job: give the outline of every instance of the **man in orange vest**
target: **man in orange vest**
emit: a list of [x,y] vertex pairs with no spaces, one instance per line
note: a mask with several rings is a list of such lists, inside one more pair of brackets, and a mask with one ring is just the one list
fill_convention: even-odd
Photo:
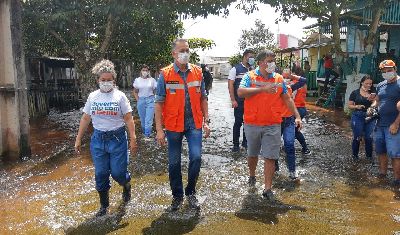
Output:
[[281,140],[281,127],[283,108],[284,103],[295,116],[295,125],[301,127],[301,119],[292,99],[288,94],[286,86],[281,75],[275,72],[275,55],[272,51],[266,50],[260,52],[256,58],[258,66],[255,70],[251,71],[244,76],[239,87],[238,92],[239,97],[245,98],[244,107],[244,127],[248,142],[248,147],[247,151],[248,155],[249,177],[249,186],[254,187],[256,182],[255,173],[259,155],[264,158],[264,186],[263,197],[271,201],[276,200],[271,189],[273,176],[275,171],[275,162],[279,156]]
[[165,134],[163,128],[163,124],[166,131],[166,135],[168,143],[169,177],[173,198],[169,211],[174,211],[179,210],[183,202],[183,197],[184,193],[183,189],[181,169],[181,156],[183,135],[187,139],[189,150],[188,182],[185,191],[190,209],[200,209],[198,201],[195,195],[196,191],[195,187],[199,175],[201,163],[202,137],[202,127],[205,133],[205,139],[210,135],[207,97],[201,68],[195,65],[189,63],[190,54],[188,41],[184,39],[178,39],[174,41],[172,48],[172,55],[174,59],[174,63],[162,69],[158,82],[155,101],[155,116],[157,135],[156,139],[160,145],[165,145]]

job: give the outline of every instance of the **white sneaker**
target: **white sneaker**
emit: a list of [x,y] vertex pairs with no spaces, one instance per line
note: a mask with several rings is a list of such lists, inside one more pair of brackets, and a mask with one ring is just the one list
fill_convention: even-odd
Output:
[[297,178],[297,176],[296,172],[289,172],[289,178],[293,179]]

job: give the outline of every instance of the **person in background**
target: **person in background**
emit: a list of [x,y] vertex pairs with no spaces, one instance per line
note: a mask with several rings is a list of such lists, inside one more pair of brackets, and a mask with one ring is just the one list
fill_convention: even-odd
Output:
[[295,125],[301,127],[301,120],[293,101],[287,92],[287,88],[281,75],[275,72],[275,55],[271,50],[266,50],[260,52],[257,56],[258,68],[249,72],[243,77],[238,90],[239,97],[245,98],[244,105],[244,126],[246,134],[248,137],[248,147],[247,152],[248,156],[249,176],[248,183],[250,187],[254,187],[256,183],[255,173],[258,162],[258,157],[261,156],[264,160],[264,190],[262,194],[267,200],[274,201],[275,197],[272,189],[272,183],[275,170],[275,163],[279,156],[281,141],[281,127],[283,108],[285,104],[295,116]]
[[[284,143],[284,150],[285,148],[287,166],[289,171],[289,178],[293,181],[299,181],[296,171],[296,165],[295,142],[295,129],[297,128],[299,129],[295,122],[295,113],[291,111],[285,103],[282,108],[282,115],[281,132],[283,137]],[[285,69],[282,74],[289,96],[293,97],[293,93],[306,84],[306,78],[293,74],[289,69]]]
[[208,66],[204,64],[201,64],[202,71],[203,75],[203,79],[205,84],[205,89],[208,97],[209,93],[209,92],[212,88],[213,79],[212,75],[209,70]]
[[351,121],[351,126],[353,134],[352,147],[352,156],[355,161],[359,160],[359,150],[360,144],[362,137],[364,137],[366,158],[372,163],[373,161],[372,152],[373,154],[373,138],[372,136],[375,125],[375,120],[366,120],[367,114],[366,116],[367,110],[372,104],[375,98],[376,94],[373,90],[373,80],[369,75],[365,75],[361,80],[360,84],[360,88],[353,91],[350,95],[348,104],[348,108],[352,110]]
[[[238,88],[241,81],[245,73],[253,69],[251,68],[255,63],[254,57],[254,53],[251,49],[246,49],[243,54],[241,63],[237,64],[230,70],[228,78],[228,86],[231,102],[234,109],[234,114],[235,120],[233,128],[233,145],[232,152],[239,152],[240,148],[239,146],[240,132],[243,123],[244,105],[244,99],[239,97],[237,93]],[[243,136],[242,147],[247,149],[247,141],[244,131]]]
[[132,109],[129,101],[125,94],[115,88],[116,73],[112,62],[108,60],[102,60],[93,67],[92,73],[96,75],[100,89],[89,94],[87,101],[83,110],[83,115],[80,121],[79,128],[74,147],[77,154],[81,152],[81,140],[91,121],[94,129],[90,143],[90,150],[95,169],[95,181],[100,200],[100,208],[96,215],[97,217],[105,215],[109,206],[110,173],[114,180],[118,182],[123,188],[122,198],[125,203],[129,201],[131,197],[131,187],[130,183],[131,179],[130,175],[127,169],[128,161],[128,145],[126,130],[126,126],[129,132],[130,142],[130,152],[133,155],[137,148],[134,122],[132,116]]
[[[294,102],[297,109],[300,115],[301,119],[304,119],[307,114],[306,104],[307,88],[307,84],[304,84],[304,85],[295,91],[293,92]],[[302,150],[301,151],[303,155],[309,155],[312,153],[309,149],[304,136],[300,129],[296,126],[295,129],[295,139],[297,139],[301,145],[302,146]]]
[[388,157],[391,157],[394,175],[394,180],[393,184],[398,190],[400,187],[400,135],[399,129],[400,123],[400,78],[397,73],[397,68],[395,62],[391,60],[384,60],[379,65],[384,81],[378,84],[377,89],[377,95],[373,103],[368,111],[369,115],[372,111],[372,108],[377,107],[379,116],[374,133],[375,143],[375,151],[378,156],[379,166],[379,173],[378,178],[382,179],[386,178],[388,166]]
[[142,131],[146,140],[150,140],[150,136],[152,132],[153,123],[154,115],[154,92],[157,86],[156,80],[150,76],[150,71],[148,65],[143,65],[141,68],[140,76],[134,80],[133,87],[133,95],[137,102],[137,107],[140,120],[141,124]]
[[309,61],[304,61],[304,71],[305,75],[308,75],[309,71],[310,73],[311,67]]
[[[334,63],[332,57],[332,55],[328,53],[329,54],[325,55],[324,60],[325,78],[324,89],[325,93],[327,91],[328,83],[329,83],[336,80],[339,75],[334,69]],[[330,78],[333,74],[334,77],[331,81]]]
[[[290,69],[290,71],[295,71],[297,67],[296,63],[294,62],[293,61],[291,68],[287,68],[285,69]],[[288,65],[287,67],[289,67]]]
[[[162,69],[157,86],[155,110],[155,114],[157,134],[157,140],[160,145],[165,145],[165,136],[167,137],[168,147],[169,180],[173,198],[169,211],[175,211],[180,209],[183,202],[183,196],[186,195],[190,209],[200,209],[198,201],[196,197],[196,186],[200,171],[201,166],[202,134],[204,129],[204,138],[207,138],[210,134],[208,110],[208,103],[201,68],[195,65],[189,63],[190,53],[189,45],[187,39],[176,39],[172,46],[172,55],[174,59],[174,63]],[[187,183],[185,190],[183,190],[181,167],[182,142],[185,135],[188,145],[189,161]],[[163,124],[166,130],[164,134]]]

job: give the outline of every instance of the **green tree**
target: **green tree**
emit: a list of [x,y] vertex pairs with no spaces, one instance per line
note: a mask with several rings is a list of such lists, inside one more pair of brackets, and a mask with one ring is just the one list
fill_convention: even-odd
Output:
[[229,62],[232,67],[237,64],[241,62],[242,60],[242,54],[239,52],[235,54],[229,58]]
[[201,4],[196,0],[184,1],[149,0],[141,2],[129,0],[74,0],[70,1],[56,0],[27,0],[23,3],[23,20],[24,38],[27,54],[39,56],[45,55],[58,56],[66,56],[74,59],[76,68],[80,76],[80,84],[84,97],[94,87],[95,83],[89,70],[95,62],[103,58],[131,60],[137,63],[147,63],[156,67],[164,65],[171,60],[170,45],[175,38],[183,35],[183,28],[179,18],[184,18],[200,16],[206,16],[210,14],[228,14],[226,8],[234,0],[204,0]]
[[191,50],[191,53],[190,62],[194,64],[198,63],[200,60],[198,53],[199,50],[204,51],[210,49],[215,46],[215,44],[213,40],[202,38],[191,38],[189,39],[188,40],[189,46]]
[[385,9],[389,2],[389,0],[368,0],[367,3],[371,8],[372,10],[372,21],[369,28],[368,35],[365,41],[367,54],[368,53],[372,53],[373,46],[378,38],[377,34],[378,28],[380,21],[381,16],[385,13]]
[[258,4],[261,3],[268,4],[275,8],[276,12],[280,12],[280,20],[286,21],[287,23],[292,16],[296,16],[302,19],[311,18],[316,18],[320,21],[330,22],[332,29],[332,36],[335,43],[335,49],[337,52],[341,52],[340,41],[340,15],[348,11],[357,4],[369,7],[373,10],[373,19],[370,25],[370,27],[366,44],[370,46],[373,45],[377,37],[376,35],[381,16],[384,12],[385,8],[389,2],[389,0],[283,0],[262,0],[258,1],[250,0],[241,0],[239,7],[247,12],[251,12],[258,9]]
[[268,4],[275,8],[276,12],[280,12],[280,19],[286,22],[288,22],[291,17],[296,16],[302,19],[311,18],[316,18],[322,21],[326,21],[331,23],[333,39],[335,43],[335,47],[336,51],[341,52],[340,41],[340,33],[339,18],[341,13],[349,9],[357,0],[283,0],[261,0],[258,2],[251,0],[242,0],[240,5],[242,9],[246,10],[247,12],[251,12],[257,9],[257,4],[260,3]]
[[[252,28],[243,30],[239,39],[238,45],[240,50],[252,49],[256,54],[263,49],[267,49],[274,50],[276,47],[274,34],[270,30],[259,18],[254,22],[254,26]],[[238,52],[229,58],[229,63],[233,66],[241,62],[242,60],[242,53]]]
[[247,30],[247,29],[243,30],[238,43],[240,50],[244,50],[248,48],[254,49],[256,53],[257,52],[263,49],[274,49],[276,46],[275,39],[274,35],[266,25],[259,19],[257,19],[253,27]]

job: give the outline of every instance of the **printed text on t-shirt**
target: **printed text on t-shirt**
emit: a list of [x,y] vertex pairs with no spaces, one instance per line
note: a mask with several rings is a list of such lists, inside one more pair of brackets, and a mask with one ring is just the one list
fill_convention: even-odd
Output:
[[114,116],[118,115],[118,114],[120,110],[119,103],[117,102],[93,102],[91,107],[91,111],[92,115],[109,115]]

